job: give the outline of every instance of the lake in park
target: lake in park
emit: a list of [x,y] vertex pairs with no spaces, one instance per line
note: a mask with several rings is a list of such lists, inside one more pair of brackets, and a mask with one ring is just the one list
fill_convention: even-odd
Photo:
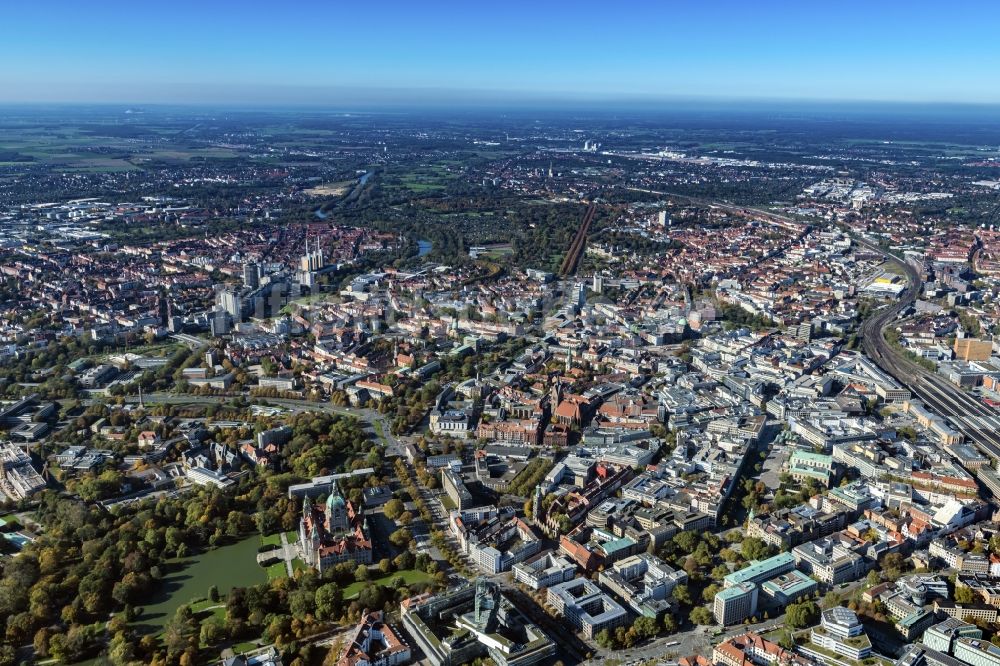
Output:
[[243,587],[267,582],[266,570],[256,563],[256,557],[261,541],[259,535],[254,534],[239,541],[196,556],[169,562],[169,570],[162,581],[157,593],[151,598],[150,603],[142,607],[142,612],[134,624],[140,633],[159,633],[181,605],[200,598],[206,598],[210,587],[214,585],[218,588],[220,595],[224,595],[234,587]]

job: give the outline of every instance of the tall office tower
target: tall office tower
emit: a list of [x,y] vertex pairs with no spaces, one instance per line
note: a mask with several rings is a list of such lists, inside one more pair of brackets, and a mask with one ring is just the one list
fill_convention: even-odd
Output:
[[211,333],[214,337],[217,337],[228,334],[230,330],[230,314],[224,309],[220,307],[210,313],[209,322]]
[[243,281],[245,286],[251,289],[257,289],[260,284],[260,266],[255,262],[249,262],[243,265]]
[[165,290],[161,288],[158,294],[157,299],[158,318],[160,326],[167,326],[169,321],[170,309],[167,296]]

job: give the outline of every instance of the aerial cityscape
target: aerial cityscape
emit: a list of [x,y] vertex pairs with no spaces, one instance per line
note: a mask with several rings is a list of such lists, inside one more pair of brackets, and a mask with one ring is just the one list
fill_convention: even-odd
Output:
[[[139,36],[147,11],[111,1],[103,8],[12,6],[0,101],[0,664],[295,666],[577,666],[1000,666],[1000,98],[991,82],[1000,51],[950,37],[918,49],[898,32],[839,60],[824,18],[798,6],[757,8],[721,2],[715,56],[697,52],[689,26],[708,19],[708,8],[639,5],[627,23],[675,30],[658,46],[609,35],[620,51],[565,54],[574,43],[627,24],[620,15],[584,17],[568,32],[558,11],[515,3],[505,10],[387,5],[382,27],[363,19],[373,8],[293,7],[283,14],[249,2],[243,15],[180,1]],[[948,18],[919,1],[900,20],[916,41],[960,22],[987,41],[998,8],[961,6]],[[358,31],[329,46],[303,42],[289,28],[352,20]],[[816,25],[814,38],[790,37],[797,54],[744,40],[753,25],[767,33]],[[551,58],[530,59],[501,49],[535,40],[541,25],[551,28]],[[183,52],[213,29],[220,36],[195,61]],[[761,73],[748,90],[716,65]],[[684,51],[692,71],[660,76]],[[369,59],[343,55],[370,39]],[[838,27],[866,41],[872,26]]]

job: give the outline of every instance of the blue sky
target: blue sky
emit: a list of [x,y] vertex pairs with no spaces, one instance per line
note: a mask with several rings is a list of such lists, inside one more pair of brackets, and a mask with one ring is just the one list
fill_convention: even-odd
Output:
[[0,102],[71,101],[89,102],[338,103],[432,99],[544,99],[686,97],[1000,103],[1000,2],[852,1],[678,0],[598,2],[385,0],[381,2],[180,0],[148,2],[38,0],[4,2],[0,15]]

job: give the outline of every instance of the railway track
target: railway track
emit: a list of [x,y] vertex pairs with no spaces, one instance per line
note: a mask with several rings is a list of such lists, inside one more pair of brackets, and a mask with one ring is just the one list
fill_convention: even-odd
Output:
[[861,330],[864,351],[879,367],[907,387],[936,413],[946,419],[953,428],[993,461],[1000,461],[1000,412],[983,404],[946,380],[897,353],[885,339],[883,335],[884,329],[907,307],[915,301],[922,283],[915,269],[903,260],[879,247],[862,240],[856,239],[862,244],[901,264],[907,276],[908,286],[896,303],[881,310],[863,324]]
[[585,214],[582,222],[564,258],[560,267],[559,274],[562,278],[574,274],[585,247],[588,232],[596,213],[596,204],[591,204],[588,208]]

